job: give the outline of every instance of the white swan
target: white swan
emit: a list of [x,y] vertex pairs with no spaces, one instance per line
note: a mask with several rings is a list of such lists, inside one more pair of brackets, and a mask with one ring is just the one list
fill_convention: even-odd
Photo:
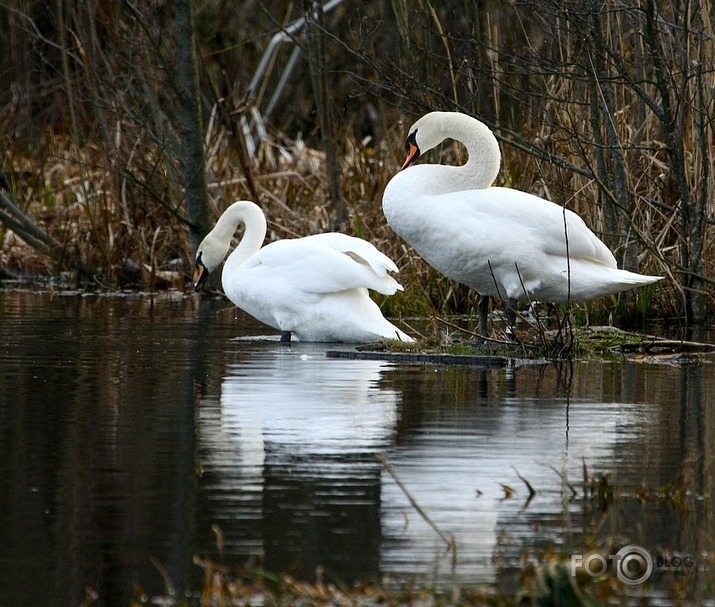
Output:
[[[612,253],[577,214],[559,205],[522,191],[491,186],[500,168],[501,156],[497,140],[485,124],[467,115],[449,112],[431,112],[419,119],[411,128],[405,145],[408,155],[401,171],[390,180],[383,195],[383,212],[391,228],[406,241],[432,266],[443,274],[476,290],[480,295],[479,331],[486,336],[486,315],[489,296],[510,300],[508,329],[512,331],[516,301],[521,300],[561,303],[586,301],[657,281],[663,277],[643,275],[619,269]],[[449,137],[466,145],[469,157],[463,166],[428,165],[410,166],[419,156]]]
[[283,331],[282,340],[289,341],[292,333],[301,341],[342,342],[366,342],[381,338],[414,341],[410,337],[384,318],[377,304],[369,298],[367,288],[390,296],[403,287],[387,273],[398,271],[394,262],[366,241],[340,233],[329,233],[273,242],[261,248],[267,229],[265,215],[257,205],[249,201],[238,201],[228,207],[199,246],[196,255],[197,278],[194,290],[199,291],[210,273],[216,269],[227,255],[233,234],[242,222],[245,226],[245,232],[239,244],[227,259],[222,274],[222,285],[227,296],[235,305],[267,325]]

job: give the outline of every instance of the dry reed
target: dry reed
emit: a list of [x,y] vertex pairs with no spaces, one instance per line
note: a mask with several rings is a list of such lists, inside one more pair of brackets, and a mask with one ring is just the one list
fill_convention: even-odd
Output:
[[[26,210],[43,228],[97,270],[97,282],[108,287],[126,285],[143,288],[191,286],[193,253],[188,245],[186,231],[176,217],[182,212],[180,205],[153,201],[148,193],[140,203],[127,204],[127,181],[142,179],[140,174],[117,175],[115,165],[107,162],[102,151],[90,147],[77,151],[70,142],[55,138],[46,158],[10,157],[11,173],[30,175],[14,188],[18,206]],[[342,138],[341,161],[341,186],[349,214],[345,232],[365,238],[396,261],[405,292],[388,298],[377,297],[388,316],[427,316],[437,314],[475,314],[477,294],[438,274],[389,229],[381,212],[381,195],[386,184],[399,167],[393,150],[400,150],[405,128],[395,127],[376,146],[364,145],[349,136]],[[268,241],[297,237],[329,230],[332,223],[322,154],[300,139],[292,141],[277,133],[263,143],[251,170],[251,178],[269,222]],[[572,189],[578,193],[569,202],[597,231],[602,222],[600,207],[589,200],[589,185],[575,175],[566,184],[559,170],[553,178],[548,174],[549,165],[525,164],[508,151],[500,182],[548,196],[555,194],[546,184],[556,183],[556,194]],[[247,177],[239,172],[231,134],[216,126],[211,134],[207,164],[212,212],[215,218],[235,199],[254,199]],[[56,269],[51,260],[38,254],[12,236],[6,235],[0,258],[0,265],[20,274],[52,274]],[[673,313],[672,285],[655,291],[650,302],[653,316]],[[653,220],[642,237],[658,251],[665,225],[659,228]],[[608,298],[590,305],[591,317],[603,316],[617,307],[617,300]],[[441,162],[458,162],[459,151],[450,146],[443,149]],[[653,258],[644,259],[643,271],[658,271]],[[522,167],[518,177],[509,167],[518,162]],[[638,212],[646,215],[655,212],[648,207]],[[147,157],[159,159],[158,150]]]
[[[486,119],[501,138],[504,161],[498,184],[530,191],[573,208],[613,248],[618,258],[646,273],[666,275],[656,287],[591,303],[584,311],[595,322],[618,316],[631,323],[647,317],[682,317],[694,292],[713,310],[713,201],[712,101],[701,94],[713,88],[712,27],[705,14],[680,27],[679,14],[662,14],[673,29],[650,32],[661,48],[646,36],[648,11],[622,9],[606,2],[596,15],[567,10],[554,1],[541,6],[463,3],[473,19],[457,19],[450,9],[425,2],[411,12],[399,1],[389,10],[375,2],[356,9],[366,21],[350,20],[338,9],[325,26],[326,69],[331,70],[331,103],[341,110],[337,133],[341,196],[347,210],[344,231],[368,239],[397,262],[405,292],[389,298],[377,297],[387,315],[475,314],[476,294],[436,273],[388,228],[380,209],[383,188],[398,169],[406,127],[425,109],[460,109]],[[12,99],[0,110],[0,132],[5,142],[2,173],[5,188],[20,208],[60,244],[60,253],[52,259],[39,255],[3,227],[0,267],[20,275],[59,275],[67,279],[67,259],[78,258],[102,287],[189,288],[193,268],[177,148],[178,133],[171,119],[173,58],[161,44],[165,14],[136,10],[99,24],[110,31],[108,47],[97,35],[97,23],[79,10],[67,13],[76,36],[63,39],[72,60],[58,83],[52,70],[38,73],[38,100],[30,100],[32,80],[14,82]],[[250,159],[238,119],[251,109],[237,84],[260,47],[247,23],[212,18],[222,8],[206,3],[196,14],[201,44],[213,44],[206,24],[227,34],[233,28],[249,40],[233,55],[204,55],[203,90],[209,103],[205,132],[206,170],[213,217],[239,197],[257,200],[269,218],[268,240],[297,237],[330,229],[334,222],[326,159],[312,121],[301,118],[306,137],[299,136],[299,108],[312,106],[305,79],[294,79],[274,123],[284,127],[271,131]],[[658,113],[666,96],[647,60],[658,49],[673,68],[673,95],[682,95],[675,133],[667,133],[667,116]],[[30,49],[36,35],[19,12],[9,24]],[[464,159],[458,145],[444,145],[440,161],[457,163]],[[44,126],[30,116],[34,107],[55,117]],[[238,77],[234,83],[216,75],[227,64]],[[692,57],[700,71],[681,69],[683,56]],[[369,106],[374,116],[368,131],[360,113]],[[271,82],[280,78],[283,59],[276,59]],[[76,59],[84,53],[98,61],[102,69]],[[396,27],[365,28],[372,18]],[[29,57],[16,57],[25,67],[33,65]],[[617,57],[642,58],[624,65]],[[584,38],[584,27],[601,35]],[[22,134],[39,128],[33,138]]]

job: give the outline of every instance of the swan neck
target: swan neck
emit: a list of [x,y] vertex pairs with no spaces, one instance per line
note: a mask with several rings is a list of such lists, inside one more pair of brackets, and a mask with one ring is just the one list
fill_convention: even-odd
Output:
[[224,272],[231,271],[230,268],[239,266],[260,249],[266,236],[267,226],[265,216],[259,207],[250,201],[239,201],[230,206],[219,219],[215,228],[218,238],[223,241],[229,243],[239,225],[243,224],[245,228],[244,234],[236,248],[229,256],[224,267]]
[[467,116],[457,115],[451,122],[446,136],[461,142],[466,147],[468,154],[468,160],[464,165],[457,167],[453,174],[459,176],[455,181],[456,189],[481,189],[490,187],[494,182],[500,169],[501,155],[498,143],[494,135],[488,127],[479,121]]

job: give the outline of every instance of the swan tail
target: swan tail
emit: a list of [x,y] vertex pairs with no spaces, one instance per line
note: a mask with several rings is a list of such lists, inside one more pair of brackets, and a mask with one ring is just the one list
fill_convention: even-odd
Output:
[[644,275],[625,270],[621,270],[620,275],[624,285],[643,286],[657,282],[664,278],[661,276]]
[[373,282],[367,287],[384,295],[394,295],[396,292],[404,290],[403,286],[390,275],[386,275]]

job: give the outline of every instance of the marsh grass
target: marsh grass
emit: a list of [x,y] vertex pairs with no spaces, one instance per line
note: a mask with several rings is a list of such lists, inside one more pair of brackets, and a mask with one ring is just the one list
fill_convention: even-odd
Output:
[[[375,296],[388,317],[476,314],[477,294],[436,273],[388,228],[380,210],[383,188],[399,168],[408,124],[429,109],[457,109],[485,119],[499,136],[504,161],[497,183],[540,195],[579,213],[627,267],[666,278],[657,285],[589,303],[590,321],[642,327],[650,318],[702,319],[713,308],[713,158],[712,99],[704,93],[713,88],[713,28],[707,10],[679,12],[678,6],[633,6],[610,2],[578,7],[556,2],[501,3],[489,0],[436,7],[431,3],[365,3],[332,11],[321,32],[325,55],[319,58],[330,86],[328,103],[335,114],[337,160],[320,151],[322,116],[308,78],[292,75],[271,117],[266,137],[252,156],[240,123],[276,90],[293,47],[276,57],[254,97],[245,90],[270,34],[303,14],[295,3],[267,8],[260,3],[237,12],[224,3],[200,2],[196,12],[197,43],[200,53],[206,171],[213,220],[236,198],[254,199],[268,214],[270,240],[299,237],[332,228],[337,211],[328,175],[337,162],[346,221],[339,229],[371,241],[397,262],[405,292],[392,297]],[[16,204],[60,244],[60,252],[51,258],[36,253],[1,226],[0,267],[20,275],[47,276],[74,281],[68,260],[81,260],[93,282],[104,288],[189,288],[193,267],[179,157],[180,130],[175,119],[175,56],[167,31],[173,31],[172,15],[158,6],[123,5],[109,16],[70,6],[43,34],[31,24],[38,15],[25,3],[10,3],[3,65],[11,84],[1,96],[2,186]],[[447,142],[430,160],[458,164],[465,159],[460,145]],[[656,61],[669,66],[669,81],[659,77]],[[581,307],[574,309],[573,322],[581,323]],[[667,112],[677,99],[677,114]]]
[[[69,139],[54,138],[41,155],[12,155],[8,157],[9,174],[24,175],[12,184],[16,203],[65,246],[68,255],[76,255],[95,270],[96,283],[105,288],[132,286],[147,289],[174,287],[188,290],[192,279],[193,252],[189,248],[181,203],[171,195],[178,189],[162,166],[160,150],[145,149],[141,171],[138,160],[127,158],[122,168],[94,145],[77,149]],[[382,190],[400,166],[394,150],[400,150],[405,128],[398,124],[377,144],[358,142],[346,131],[341,138],[341,186],[347,209],[347,223],[343,230],[371,242],[397,262],[404,291],[390,297],[373,294],[387,316],[394,318],[462,314],[475,318],[478,298],[475,292],[437,273],[388,228],[381,211]],[[241,171],[231,133],[212,124],[207,167],[213,217],[217,217],[233,200],[257,198],[269,219],[267,241],[297,237],[330,230],[331,218],[324,168],[324,155],[301,139],[291,140],[281,133],[271,133],[247,171]],[[678,315],[677,287],[666,282],[639,290],[635,294],[603,298],[583,306],[574,307],[574,322],[617,322],[630,326],[643,326],[649,318]],[[0,264],[16,274],[59,275],[62,266],[38,254],[5,230]],[[517,160],[508,156],[501,181],[548,196],[551,192],[532,185],[549,181],[548,175],[538,181],[522,170],[518,184],[507,168]],[[577,205],[590,226],[602,224],[598,205]],[[441,152],[441,162],[459,162],[459,147],[447,145]],[[569,186],[583,192],[587,186],[574,183]],[[643,271],[657,271],[648,262]]]

